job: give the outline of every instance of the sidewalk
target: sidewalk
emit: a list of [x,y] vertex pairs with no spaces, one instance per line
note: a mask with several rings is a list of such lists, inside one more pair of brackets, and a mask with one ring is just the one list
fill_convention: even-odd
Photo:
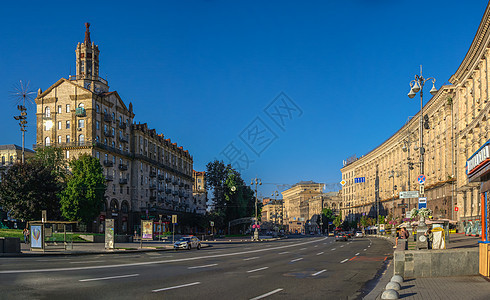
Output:
[[[399,299],[453,299],[457,300],[462,299],[490,299],[490,282],[482,276],[461,276],[459,277],[418,278],[407,279],[401,284],[402,288],[399,292]],[[393,261],[391,261],[376,285],[370,293],[362,299],[373,300],[380,299],[386,285],[391,279],[394,273]],[[451,234],[447,248],[452,249],[474,247],[478,247],[478,242],[479,238],[457,234]]]

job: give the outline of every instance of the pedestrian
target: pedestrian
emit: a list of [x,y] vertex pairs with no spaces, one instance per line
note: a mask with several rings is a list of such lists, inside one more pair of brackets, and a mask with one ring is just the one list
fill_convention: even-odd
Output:
[[24,239],[25,244],[28,244],[29,230],[26,228],[25,227],[23,231]]
[[399,237],[396,238],[396,244],[395,248],[397,247],[398,243],[398,239],[401,239],[408,240],[408,239],[410,235],[408,231],[407,232],[406,227],[402,227],[400,234],[399,232]]
[[427,238],[428,245],[428,249],[432,249],[433,239],[433,233],[430,227],[426,232],[425,235]]

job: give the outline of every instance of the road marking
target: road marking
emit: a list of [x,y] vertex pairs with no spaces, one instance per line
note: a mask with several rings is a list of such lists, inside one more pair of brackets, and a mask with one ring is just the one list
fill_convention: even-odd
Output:
[[296,258],[298,259],[294,259],[290,261],[291,263],[294,262],[299,261],[304,259],[302,258]]
[[279,255],[286,254],[290,252],[285,251],[287,252],[283,252],[279,253]]
[[75,262],[71,262],[69,263],[74,264],[89,263],[99,262],[103,262],[106,260],[94,260],[90,261],[83,261]]
[[316,276],[326,271],[326,269],[322,270],[313,274],[312,275],[312,276]]
[[306,250],[308,248],[300,248],[302,249],[298,249],[301,250]]
[[368,249],[363,249],[363,251],[366,251]]
[[325,253],[323,252],[319,252],[321,253],[317,253],[316,255],[320,255]]
[[261,268],[260,268],[252,270],[247,271],[247,273],[250,273],[263,270],[270,268],[268,267],[263,267]]
[[343,245],[340,246],[341,248],[345,246]]
[[185,287],[196,285],[200,284],[200,282],[195,282],[193,283],[185,284],[177,286],[169,287],[160,289],[152,290],[152,292],[158,292],[168,290],[180,288]]
[[139,276],[139,274],[131,274],[129,275],[124,275],[108,277],[98,278],[84,279],[78,281],[82,282],[96,281],[103,280],[116,279],[123,278]]
[[335,248],[330,249],[333,251],[337,249]]
[[318,247],[318,245],[313,246],[316,247]]
[[[35,261],[42,262],[53,262],[53,259],[39,259],[41,260],[37,260]],[[69,259],[56,259],[56,261],[71,260]]]
[[219,264],[208,264],[210,265],[206,265],[198,266],[188,267],[188,269],[192,269],[203,268],[210,267],[218,265]]
[[372,246],[370,245],[368,245],[368,248]]
[[274,290],[265,294],[258,296],[254,298],[249,299],[251,300],[256,300],[264,298],[281,291],[284,289],[280,288],[275,290]]
[[361,255],[360,254],[360,253],[356,253],[355,256]]
[[4,270],[0,271],[0,274],[9,274],[28,273],[51,272],[80,271],[78,270],[106,269],[113,268],[130,267],[147,265],[172,263],[179,262],[199,260],[205,259],[225,257],[236,256],[275,250],[295,247],[308,244],[322,242],[328,238],[324,237],[325,238],[315,239],[310,241],[268,248],[266,249],[261,249],[246,251],[227,253],[218,254],[210,255],[204,255],[209,253],[203,252],[203,256],[190,257],[186,258],[178,258],[165,260],[155,261],[151,261],[131,263],[124,263],[108,265],[101,265],[77,267],[51,268],[38,269],[16,270]]
[[344,263],[348,261],[348,259],[344,259],[344,260],[339,263]]
[[257,259],[260,257],[249,257],[251,258],[242,259],[245,261],[254,260],[252,259]]

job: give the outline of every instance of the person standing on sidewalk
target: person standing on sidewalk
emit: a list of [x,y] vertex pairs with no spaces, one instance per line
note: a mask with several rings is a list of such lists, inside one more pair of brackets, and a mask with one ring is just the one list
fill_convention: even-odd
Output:
[[396,240],[395,247],[396,248],[398,244],[398,239],[401,239],[408,240],[409,236],[409,233],[406,229],[406,227],[402,227],[402,228],[401,232],[397,236]]
[[26,228],[25,227],[23,231],[24,239],[25,244],[28,244],[29,232],[30,231]]

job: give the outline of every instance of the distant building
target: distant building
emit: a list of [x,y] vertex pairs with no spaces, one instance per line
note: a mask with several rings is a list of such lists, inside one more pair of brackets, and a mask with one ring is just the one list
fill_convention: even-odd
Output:
[[[9,144],[5,145],[0,145],[0,182],[1,178],[3,172],[16,162],[21,162],[22,158],[22,147],[14,144]],[[35,155],[35,151],[25,148],[24,147],[25,158],[34,157]]]
[[191,211],[200,214],[205,214],[207,206],[207,193],[205,177],[205,172],[200,172],[193,170],[193,177],[194,181],[193,188],[193,201]]
[[306,225],[310,225],[312,219],[314,215],[318,215],[321,213],[322,207],[323,192],[324,184],[311,181],[301,181],[293,186],[289,189],[282,192],[284,207],[283,217],[284,219],[284,225],[288,227],[289,232],[296,233],[305,232]]
[[105,219],[114,219],[116,233],[131,234],[139,227],[141,218],[159,220],[159,215],[163,216],[162,221],[170,223],[172,214],[194,213],[193,186],[193,159],[189,152],[147,125],[133,122],[135,116],[132,104],[126,105],[117,92],[109,90],[108,81],[99,76],[99,48],[90,39],[89,24],[86,23],[85,41],[76,46],[76,75],[61,79],[44,91],[39,90],[38,95],[35,100],[37,107],[37,148],[51,146],[61,147],[66,159],[70,160],[84,154],[88,154],[99,159],[102,165],[107,184],[106,200],[103,210],[94,222],[92,231],[104,232]]

